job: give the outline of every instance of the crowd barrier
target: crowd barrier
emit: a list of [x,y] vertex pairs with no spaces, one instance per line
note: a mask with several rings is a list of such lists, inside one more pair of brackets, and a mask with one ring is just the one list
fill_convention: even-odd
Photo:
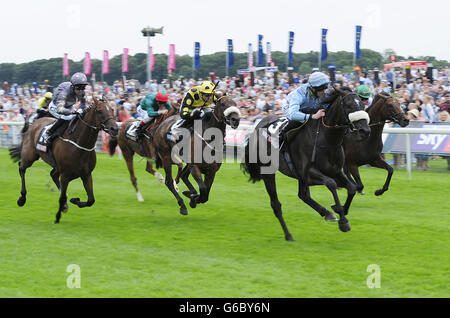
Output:
[[[406,167],[408,174],[408,178],[411,178],[412,154],[425,154],[450,157],[450,123],[428,123],[413,121],[406,128],[394,127],[385,127],[383,131],[383,153],[406,154]],[[233,129],[227,126],[225,141],[226,157],[241,159],[245,142],[246,136],[254,130],[256,124],[243,120],[237,129]],[[24,122],[0,122],[0,148],[7,148],[21,142],[21,132]],[[101,152],[108,152],[108,147],[109,135],[102,131],[100,132],[96,145],[96,151]]]

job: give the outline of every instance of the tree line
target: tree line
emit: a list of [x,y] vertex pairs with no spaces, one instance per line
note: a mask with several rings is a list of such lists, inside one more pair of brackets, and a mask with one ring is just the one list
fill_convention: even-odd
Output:
[[[57,86],[60,82],[70,79],[62,77],[62,57],[60,58],[43,59],[20,64],[10,63],[0,63],[0,84],[7,80],[9,83],[30,84],[35,81],[42,85],[46,79],[49,85]],[[186,55],[176,55],[176,70],[173,70],[172,78],[183,76],[187,78],[207,78],[210,72],[215,72],[216,76],[222,77],[226,75],[226,52],[218,52],[201,56],[200,66],[194,73],[192,66],[192,56]],[[288,65],[286,52],[272,51],[272,59],[281,72],[285,72],[288,66],[294,67],[294,72],[301,74],[310,74],[313,67],[318,67],[318,52],[298,53],[293,53],[293,62]],[[381,53],[368,49],[362,49],[361,58],[357,60],[357,65],[368,70],[376,68],[382,70],[383,64],[390,63],[390,56],[395,53],[391,48]],[[321,62],[321,70],[326,70],[329,64],[334,64],[337,70],[344,72],[351,72],[353,68],[353,52],[339,51],[337,52],[328,52],[328,59]],[[146,63],[147,54],[143,53],[128,56],[129,72],[125,74],[127,79],[135,79],[143,83],[147,80]],[[110,84],[122,77],[122,55],[111,57],[109,63],[110,73],[103,75],[103,80]],[[168,58],[167,54],[155,54],[155,69],[152,73],[152,79],[160,81],[168,78],[167,64]],[[236,76],[237,70],[247,68],[248,53],[234,53],[234,66],[227,71],[230,76]],[[432,63],[435,68],[442,68],[450,65],[447,60],[438,60],[432,56],[407,57],[401,56],[396,56],[397,61],[410,59],[415,60],[425,60]],[[91,72],[96,74],[96,80],[101,81],[102,61],[98,59],[92,59],[92,65]],[[83,71],[83,60],[77,62],[69,59],[70,74]]]

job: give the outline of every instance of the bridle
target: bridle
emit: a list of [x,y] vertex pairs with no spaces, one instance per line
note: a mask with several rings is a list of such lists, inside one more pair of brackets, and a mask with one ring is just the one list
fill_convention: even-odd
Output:
[[[391,103],[389,103],[389,99],[390,99],[394,100],[392,96],[386,97],[388,96],[378,95],[380,96],[379,98],[384,100],[384,103],[387,105],[388,109],[388,120],[390,120],[394,122],[395,123],[400,124],[400,120],[404,117],[403,116],[402,112],[395,112],[395,106]],[[383,120],[376,123],[370,124],[369,127],[381,125],[385,125],[386,120]],[[372,107],[375,105],[373,104],[372,104],[367,111]]]
[[[106,127],[106,123],[110,120],[114,120],[113,116],[108,116],[105,120],[101,121],[99,121],[100,126],[95,126],[88,123],[83,119],[84,115],[88,113],[92,108],[92,106],[88,106],[87,111],[85,111],[81,114],[77,113],[77,115],[80,121],[86,126],[96,131],[101,130],[105,131],[105,132],[109,133],[109,129]],[[97,104],[94,100],[94,110],[97,118],[98,120],[98,116],[97,116],[100,112],[97,108]]]
[[[342,111],[344,115],[343,117],[346,119],[346,123],[341,125],[335,125],[331,126],[326,124],[324,120],[325,116],[322,117],[322,125],[326,128],[339,129],[343,128],[347,128],[351,131],[349,132],[354,132],[356,131],[356,127],[345,112],[344,107],[341,107]],[[340,99],[336,102],[340,102],[342,106],[343,104],[343,96],[339,94],[338,99]],[[352,95],[353,95],[357,97],[359,96],[357,94],[353,92],[349,92],[348,94],[344,95],[344,97]]]

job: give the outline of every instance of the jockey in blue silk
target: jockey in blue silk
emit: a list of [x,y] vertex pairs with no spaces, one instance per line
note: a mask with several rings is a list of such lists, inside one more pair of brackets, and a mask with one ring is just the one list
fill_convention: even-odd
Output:
[[[48,136],[47,143],[50,147],[51,142],[58,136],[55,133],[57,129],[63,126],[67,127],[68,123],[74,118],[76,113],[81,113],[86,107],[86,103],[84,90],[88,83],[86,75],[83,73],[79,72],[72,75],[70,82],[63,82],[54,90],[53,99],[49,105],[49,111],[57,120],[48,131]],[[63,132],[66,129],[62,129]]]
[[304,122],[311,118],[314,119],[318,119],[325,116],[325,110],[330,105],[321,103],[328,94],[326,91],[330,82],[329,77],[321,72],[314,72],[309,76],[308,83],[301,86],[287,95],[287,102],[283,107],[283,112],[290,121],[295,121]]

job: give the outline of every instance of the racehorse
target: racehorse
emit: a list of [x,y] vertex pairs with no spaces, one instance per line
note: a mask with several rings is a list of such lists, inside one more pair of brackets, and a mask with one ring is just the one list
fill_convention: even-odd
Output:
[[[122,123],[122,124],[117,138],[111,138],[109,142],[109,154],[113,157],[117,144],[118,144],[121,150],[124,159],[125,159],[130,176],[130,179],[136,191],[138,201],[143,202],[144,200],[139,190],[136,177],[134,173],[133,158],[135,153],[147,159],[146,167],[146,171],[153,175],[162,183],[164,182],[163,176],[158,172],[154,170],[151,161],[155,159],[155,152],[152,143],[148,134],[145,134],[141,140],[141,144],[137,141],[132,140],[126,137],[126,133],[128,126],[137,120],[133,119],[130,119]],[[177,107],[173,107],[169,112],[159,117],[148,127],[147,131],[154,129],[162,122],[169,117],[174,115],[177,111]],[[182,169],[182,164],[178,162],[178,174],[175,180],[174,188],[179,181],[179,177]]]
[[[259,139],[267,144],[267,138],[263,137],[262,133],[270,124],[277,120],[278,116],[268,116],[260,121],[245,147],[245,156],[244,161],[241,165],[245,173],[249,173],[251,182],[263,180],[267,191],[270,197],[271,206],[284,231],[285,239],[289,241],[294,240],[287,227],[282,215],[281,203],[279,202],[276,189],[275,174],[277,170],[290,177],[298,180],[298,196],[328,221],[337,221],[336,216],[311,198],[310,193],[310,186],[317,185],[325,185],[333,195],[335,203],[332,208],[339,216],[339,229],[344,232],[350,231],[350,224],[345,216],[348,212],[352,200],[356,192],[355,186],[342,171],[344,156],[342,145],[345,133],[350,130],[356,135],[358,140],[362,140],[368,137],[370,130],[368,126],[368,116],[363,110],[363,105],[357,94],[353,93],[350,88],[335,89],[325,116],[317,120],[308,120],[298,132],[287,141],[287,150],[279,152],[274,149],[272,144],[268,146],[271,152],[276,151],[275,155],[279,158],[279,165],[272,172],[262,173],[263,164],[259,158],[258,149],[258,143],[249,141]],[[343,207],[336,192],[337,187],[345,187],[347,191],[347,199]],[[258,155],[256,162],[250,162],[250,153]],[[285,157],[287,152],[290,158]]]
[[93,205],[95,201],[92,183],[92,172],[96,164],[95,146],[99,131],[103,130],[113,136],[117,135],[118,127],[113,116],[113,111],[108,105],[107,101],[93,97],[93,105],[86,108],[82,115],[78,115],[72,119],[68,127],[62,136],[53,141],[51,153],[38,150],[36,148],[40,133],[43,127],[53,122],[52,118],[41,118],[35,121],[24,135],[21,145],[10,148],[10,156],[15,161],[19,161],[19,171],[22,183],[21,195],[17,201],[18,206],[23,206],[26,202],[26,195],[25,172],[33,163],[40,158],[52,167],[50,174],[55,184],[60,191],[59,207],[54,224],[60,222],[61,212],[67,212],[67,188],[70,181],[79,177],[81,178],[88,197],[87,201],[83,202],[78,198],[71,198],[70,202],[81,208]]
[[350,134],[345,136],[343,145],[345,154],[345,159],[344,170],[348,178],[352,180],[351,176],[353,176],[356,186],[357,192],[364,194],[364,186],[361,180],[358,167],[362,165],[369,164],[374,167],[385,169],[388,173],[387,178],[382,188],[375,191],[375,195],[380,196],[388,189],[394,170],[381,156],[382,148],[383,150],[382,134],[385,123],[388,120],[398,124],[402,127],[406,127],[409,123],[409,121],[403,112],[397,99],[385,92],[376,95],[371,105],[367,110],[371,121],[370,127],[371,131],[370,136],[366,141],[356,141],[354,135]]
[[[181,178],[190,190],[182,193],[190,199],[190,207],[195,208],[197,203],[204,203],[208,201],[210,192],[215,176],[221,165],[221,160],[210,162],[204,158],[203,154],[205,149],[214,153],[222,150],[223,142],[223,138],[225,137],[226,125],[231,126],[234,130],[238,127],[240,120],[240,112],[235,103],[231,98],[216,91],[218,99],[212,112],[201,120],[201,132],[194,130],[193,137],[186,141],[187,149],[183,149],[183,153],[188,157],[187,163],[181,174]],[[174,147],[179,145],[167,141],[166,136],[169,129],[181,117],[177,116],[172,116],[163,122],[156,130],[154,140],[154,145],[157,155],[157,168],[163,166],[165,173],[165,183],[168,188],[176,198],[180,207],[180,213],[187,216],[188,212],[183,200],[174,188],[173,183],[171,167],[173,163],[182,161],[172,155]],[[200,192],[199,195],[188,179],[190,172],[198,184]],[[205,140],[209,128],[209,132],[218,133],[211,136],[214,140],[215,145],[220,144],[220,148],[211,146],[213,140]],[[201,158],[196,158],[196,153],[201,154]],[[204,174],[204,182],[201,175]]]

